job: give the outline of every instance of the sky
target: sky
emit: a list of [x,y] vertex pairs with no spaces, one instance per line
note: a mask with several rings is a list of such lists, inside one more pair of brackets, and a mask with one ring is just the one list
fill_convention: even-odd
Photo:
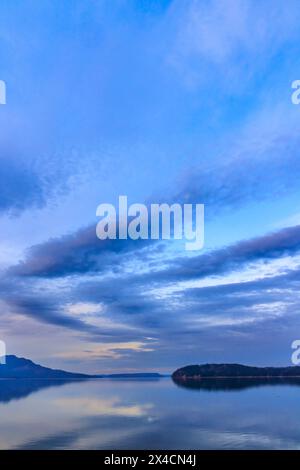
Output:
[[[300,338],[299,299],[300,275],[300,107],[291,102],[292,82],[300,78],[300,12],[298,0],[102,0],[96,1],[2,0],[0,7],[0,79],[6,81],[6,104],[0,106],[0,338],[9,352],[49,366],[84,372],[154,371],[169,372],[187,364],[211,362],[238,362],[252,365],[291,365],[291,342]],[[205,245],[201,251],[187,252],[180,241],[100,240],[96,237],[96,207],[103,202],[117,205],[119,195],[127,195],[129,203],[177,202],[205,205]]]

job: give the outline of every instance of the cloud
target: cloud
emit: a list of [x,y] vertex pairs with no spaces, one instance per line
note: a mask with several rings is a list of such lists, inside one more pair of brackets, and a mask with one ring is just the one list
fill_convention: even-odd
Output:
[[223,248],[217,249],[207,253],[192,257],[179,257],[169,262],[169,266],[165,269],[160,270],[135,277],[133,276],[132,282],[137,281],[145,284],[151,282],[157,283],[178,282],[186,280],[200,279],[206,277],[219,275],[238,270],[249,264],[259,261],[273,260],[288,255],[293,255],[300,251],[300,226],[296,226],[283,229],[279,231],[248,240],[243,240]]
[[[300,268],[295,266],[289,272],[288,264],[283,272],[259,279],[259,271],[255,280],[192,288],[180,283],[181,279],[219,276],[221,281],[223,274],[234,269],[239,272],[250,263],[255,263],[267,260],[271,262],[284,255],[292,256],[298,251],[299,227],[292,227],[265,236],[240,242],[220,250],[213,250],[209,263],[209,254],[196,257],[198,262],[187,270],[190,262],[195,263],[194,259],[175,259],[168,272],[158,273],[153,272],[140,276],[133,274],[120,275],[112,278],[102,279],[101,275],[89,280],[84,276],[65,284],[62,290],[57,289],[57,280],[33,279],[29,287],[27,278],[24,283],[27,287],[25,292],[16,284],[14,295],[6,290],[11,311],[32,317],[40,321],[58,325],[80,334],[81,339],[90,342],[83,353],[80,345],[63,353],[65,361],[76,357],[82,361],[99,357],[104,364],[112,360],[129,368],[136,362],[134,358],[137,352],[146,368],[156,363],[162,366],[194,359],[200,351],[213,351],[224,348],[229,344],[232,356],[243,342],[255,337],[256,344],[263,344],[265,331],[272,331],[274,335],[281,335],[281,340],[293,330],[300,306],[299,292]],[[89,314],[83,312],[100,303],[103,308],[99,314],[95,312],[94,319],[108,319],[107,325],[97,326],[90,324]],[[160,294],[159,290],[170,284],[177,287],[175,292]],[[70,315],[65,309],[71,304],[78,307],[76,315]],[[41,298],[40,289],[44,284],[47,292]],[[174,277],[170,274],[176,267],[178,271]],[[155,341],[147,340],[146,337],[156,337]],[[15,278],[21,283],[22,278]],[[221,341],[221,346],[216,345]]]
[[226,92],[237,94],[249,84],[249,79],[253,79],[253,75],[264,72],[269,63],[279,52],[284,46],[288,47],[297,36],[297,26],[299,22],[299,11],[297,1],[292,1],[285,4],[277,0],[269,0],[257,3],[254,10],[252,0],[210,0],[206,1],[196,0],[184,2],[179,0],[174,2],[170,13],[174,19],[176,34],[169,58],[170,63],[184,79],[187,84],[193,87],[204,84],[214,76],[216,85]]
[[103,307],[101,304],[89,302],[79,302],[77,303],[71,303],[67,305],[65,309],[68,313],[76,315],[91,315],[96,313],[100,313],[103,311]]
[[114,343],[106,342],[108,343],[94,345],[94,344],[88,345],[84,351],[69,351],[65,353],[58,355],[58,357],[62,357],[68,359],[92,359],[111,358],[115,359],[123,357],[133,352],[139,353],[140,352],[149,352],[153,351],[153,343],[144,341],[144,342],[133,341],[129,342],[125,340],[124,342]]
[[244,134],[239,144],[232,145],[221,158],[216,158],[186,171],[179,181],[179,190],[171,196],[172,200],[183,203],[203,203],[206,207],[206,212],[211,218],[225,209],[234,210],[244,206],[248,203],[273,198],[283,197],[298,189],[298,183],[300,176],[300,163],[298,150],[300,142],[298,129],[287,131],[275,127],[270,132],[266,131],[268,112],[264,118],[265,131],[251,128],[244,130]]
[[29,170],[29,168],[23,167],[23,168],[15,162],[5,158],[1,158],[0,169],[0,178],[2,182],[0,189],[0,213],[8,210],[15,213],[29,206],[41,206],[44,202],[44,194],[40,178],[37,174]]
[[4,299],[7,306],[12,314],[15,313],[28,316],[36,319],[42,322],[86,333],[105,336],[107,333],[101,328],[89,324],[73,316],[65,314],[60,307],[60,306],[56,298],[54,301],[54,295],[50,298],[45,296],[34,294],[33,292],[29,294],[20,292],[13,294],[11,294]]
[[[38,279],[51,279],[55,275],[66,276],[90,273],[97,277],[93,280],[88,280],[81,276],[69,286],[71,294],[60,296],[59,307],[68,313],[72,304],[78,313],[89,312],[101,305],[101,312],[120,319],[128,325],[139,325],[151,329],[168,322],[170,312],[180,308],[180,300],[173,291],[172,298],[164,299],[155,289],[178,284],[183,281],[199,280],[241,271],[247,267],[266,261],[271,262],[287,256],[293,256],[300,251],[300,225],[283,229],[263,236],[243,241],[193,257],[185,256],[169,259],[162,268],[158,259],[153,268],[141,273],[129,273],[122,269],[105,278],[99,276],[108,274],[113,263],[120,263],[119,257],[128,251],[131,256],[135,241],[120,246],[118,241],[111,240],[97,247],[98,241],[89,229],[78,232],[75,236],[64,237],[32,248],[28,259],[8,271],[9,276],[13,275],[16,283],[29,276],[42,276]],[[21,307],[32,314],[40,312],[51,321],[60,321],[56,316],[51,305],[40,305],[39,301],[25,300],[22,295]],[[193,298],[192,291],[187,289],[184,300],[188,301],[190,291]],[[67,324],[70,320],[62,315],[61,322]],[[77,319],[73,314],[74,327]],[[154,292],[148,294],[150,287]],[[224,311],[226,306],[224,299]]]
[[73,234],[60,237],[32,247],[28,250],[26,260],[9,270],[10,274],[19,276],[56,277],[95,272],[100,272],[117,267],[120,263],[120,256],[124,255],[129,252],[133,255],[133,252],[141,250],[148,245],[154,243],[150,240],[133,240],[129,239],[123,240],[101,240],[96,237],[96,224],[79,230]]
[[[46,137],[44,143],[36,142],[35,134],[37,129],[32,130],[24,137],[22,129],[9,129],[9,123],[4,123],[4,132],[8,132],[9,136],[0,136],[0,178],[2,182],[0,189],[0,214],[6,214],[17,216],[27,209],[40,209],[46,206],[50,201],[54,202],[65,195],[71,189],[71,177],[73,178],[72,183],[81,179],[85,173],[82,168],[82,175],[79,176],[80,163],[79,158],[79,152],[62,148],[58,151],[53,145],[49,143]],[[27,143],[20,144],[25,138]]]
[[[285,257],[293,256],[300,251],[300,225],[249,240],[242,241],[221,249],[215,250],[210,253],[194,257],[177,258],[171,261],[168,268],[140,275],[121,275],[116,279],[117,287],[109,280],[93,280],[79,283],[75,292],[79,297],[94,302],[103,302],[109,314],[130,324],[137,325],[163,337],[168,332],[192,331],[196,335],[204,328],[215,328],[219,327],[240,329],[247,325],[254,325],[295,315],[300,305],[298,296],[299,284],[299,268],[296,264],[282,264],[273,271],[264,272],[260,278],[259,263],[272,262]],[[251,264],[258,270],[253,273],[255,280],[244,282],[232,281],[225,284],[224,275],[234,271],[240,273]],[[207,277],[212,279],[218,276],[218,284],[207,287],[191,287],[180,283],[184,281],[199,280]],[[178,286],[168,293],[167,286]]]

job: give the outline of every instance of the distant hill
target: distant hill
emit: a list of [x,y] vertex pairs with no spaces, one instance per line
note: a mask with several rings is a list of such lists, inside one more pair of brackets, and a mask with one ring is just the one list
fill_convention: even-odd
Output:
[[89,376],[84,374],[67,372],[66,371],[53,369],[36,364],[29,359],[21,358],[17,357],[13,355],[6,355],[6,364],[0,365],[0,378],[33,378],[42,379],[46,378],[53,379],[63,379],[88,378]]
[[0,379],[6,378],[39,379],[79,379],[102,378],[114,378],[118,379],[123,378],[131,378],[135,379],[142,378],[150,379],[162,377],[159,373],[129,373],[111,374],[107,375],[103,374],[99,375],[92,375],[68,372],[63,370],[53,369],[39,365],[28,359],[24,358],[20,358],[14,355],[6,355],[6,364],[0,364]]
[[200,380],[203,378],[242,378],[251,377],[255,378],[291,377],[300,377],[300,367],[296,366],[284,367],[255,367],[238,364],[205,364],[203,365],[191,365],[178,369],[172,374],[172,378],[176,381],[195,380]]

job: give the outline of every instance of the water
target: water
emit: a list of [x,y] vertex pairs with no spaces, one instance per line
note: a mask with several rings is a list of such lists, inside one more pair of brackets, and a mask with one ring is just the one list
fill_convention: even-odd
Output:
[[108,380],[104,379],[70,382],[42,380],[0,380],[0,449],[196,449],[300,449],[300,384],[276,383],[259,384],[254,382],[212,382],[208,385],[203,382],[200,388],[189,388],[175,385],[170,378],[146,380]]

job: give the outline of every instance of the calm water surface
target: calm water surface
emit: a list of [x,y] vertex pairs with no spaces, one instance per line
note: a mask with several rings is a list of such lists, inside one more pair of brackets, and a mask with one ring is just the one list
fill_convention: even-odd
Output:
[[15,448],[30,449],[155,449],[300,449],[300,384],[268,384],[244,383],[204,384],[199,388],[188,388],[175,385],[170,378],[156,380],[109,380],[103,379],[73,382],[29,380],[0,380],[0,448],[5,449]]

